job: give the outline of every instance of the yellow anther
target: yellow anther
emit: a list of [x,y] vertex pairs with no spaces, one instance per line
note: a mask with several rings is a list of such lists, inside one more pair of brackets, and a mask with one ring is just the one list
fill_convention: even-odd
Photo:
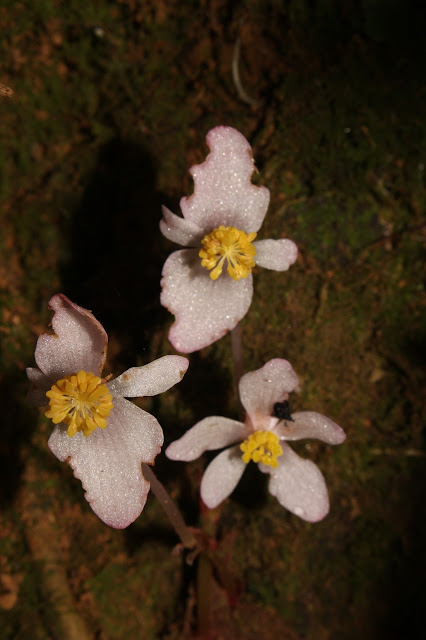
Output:
[[251,272],[255,264],[254,257],[256,254],[256,248],[251,244],[258,234],[254,233],[246,233],[234,227],[226,227],[222,225],[205,236],[202,241],[203,248],[199,252],[199,257],[202,258],[201,265],[211,271],[210,278],[216,280],[221,274],[225,258],[228,263],[227,272],[236,281],[242,278],[246,278]]
[[243,452],[242,460],[247,464],[251,459],[256,463],[262,463],[273,468],[276,468],[278,464],[277,458],[282,455],[283,451],[280,445],[277,435],[269,431],[259,430],[249,436],[245,441],[241,443],[240,447]]
[[97,427],[105,428],[107,423],[106,419],[109,415],[113,406],[112,397],[102,379],[90,372],[81,371],[57,381],[46,394],[49,399],[49,410],[44,414],[56,424],[63,422],[68,424],[67,435],[72,437],[79,431],[83,431],[84,435],[89,436]]

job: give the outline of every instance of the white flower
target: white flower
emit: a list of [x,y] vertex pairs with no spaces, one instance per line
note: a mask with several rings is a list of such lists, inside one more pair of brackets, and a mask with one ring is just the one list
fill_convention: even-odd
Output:
[[314,463],[298,456],[285,442],[311,438],[335,445],[342,443],[346,437],[344,431],[330,419],[320,414],[308,411],[295,413],[290,416],[288,402],[289,394],[298,386],[298,380],[290,364],[284,359],[274,359],[259,369],[243,376],[239,382],[240,399],[248,414],[244,423],[223,417],[212,416],[201,420],[182,437],[167,448],[166,455],[173,460],[189,461],[198,458],[204,451],[217,449],[230,445],[235,445],[223,450],[208,466],[201,481],[201,496],[207,507],[214,508],[232,493],[250,460],[256,462],[262,472],[270,474],[269,490],[285,508],[305,520],[315,522],[325,518],[329,509],[328,493],[323,475]]
[[164,206],[160,229],[167,238],[188,248],[172,253],[165,262],[162,274],[162,286],[161,303],[177,317],[170,330],[169,339],[178,351],[189,353],[200,349],[218,340],[229,330],[233,329],[249,310],[253,293],[251,269],[256,265],[279,271],[287,270],[297,257],[297,246],[288,239],[254,241],[265,217],[269,202],[269,191],[264,187],[257,187],[250,182],[254,168],[251,147],[243,135],[233,128],[221,126],[210,130],[206,139],[211,152],[203,163],[192,167],[190,172],[194,180],[194,194],[181,199],[183,218],[174,214]]
[[125,528],[139,516],[145,504],[150,486],[141,473],[141,462],[152,464],[163,443],[163,432],[156,418],[125,399],[125,397],[150,396],[164,392],[181,380],[189,364],[186,358],[179,356],[165,356],[145,366],[132,368],[113,380],[102,379],[101,375],[106,356],[108,338],[102,326],[89,311],[78,306],[61,294],[52,297],[48,305],[54,312],[52,323],[54,335],[44,334],[38,338],[35,355],[38,368],[27,368],[27,375],[32,384],[29,401],[39,406],[50,405],[46,414],[56,425],[48,443],[49,448],[60,460],[69,462],[77,478],[81,479],[86,497],[94,512],[108,525],[115,528]]

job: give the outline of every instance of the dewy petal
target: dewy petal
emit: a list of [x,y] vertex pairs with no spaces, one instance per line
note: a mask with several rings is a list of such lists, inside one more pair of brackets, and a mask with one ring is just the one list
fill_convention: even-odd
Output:
[[293,441],[303,439],[317,439],[331,445],[337,445],[342,443],[346,437],[345,433],[342,428],[330,419],[316,412],[305,411],[292,414],[293,423],[292,421],[281,422],[275,430],[279,438],[284,440]]
[[177,351],[184,353],[190,353],[207,346],[219,339],[228,331],[234,328],[247,312],[250,306],[253,292],[252,275],[236,282],[226,274],[213,281],[206,270],[201,265],[197,250],[185,249],[171,253],[163,266],[161,304],[177,317],[169,332],[169,339]]
[[67,437],[64,424],[56,426],[50,438],[48,444],[53,453],[62,461],[68,461],[74,471],[74,475],[81,480],[86,493],[85,497],[98,517],[108,525],[115,528],[125,528],[139,516],[145,504],[150,485],[143,477],[141,470],[141,462],[152,463],[159,452],[163,443],[163,432],[157,420],[151,415],[123,398],[114,398],[114,407],[107,421],[106,429],[98,429],[86,438],[81,431],[73,437]]
[[217,506],[230,495],[235,488],[244,472],[246,465],[242,460],[240,446],[235,446],[227,449],[214,458],[207,468],[202,478],[200,490],[201,497],[206,506],[211,509]]
[[190,172],[194,180],[194,192],[191,196],[182,198],[180,204],[184,218],[199,226],[207,232],[221,225],[235,227],[246,232],[257,232],[261,226],[268,207],[270,195],[268,189],[251,184],[251,176],[255,168],[250,145],[243,135],[231,127],[219,126],[209,131],[206,140],[211,152],[203,163],[192,167]]
[[277,271],[285,271],[296,261],[298,251],[295,243],[288,239],[280,239],[276,240],[269,239],[253,242],[256,252],[255,261],[258,266]]
[[176,384],[181,381],[189,365],[188,359],[184,357],[171,355],[162,357],[144,366],[131,368],[107,384],[109,390],[113,396],[131,397],[152,396],[162,393],[166,391]]
[[165,452],[168,459],[183,461],[193,461],[206,451],[218,449],[244,440],[248,435],[250,430],[247,426],[240,422],[223,417],[213,416],[204,419],[199,422],[190,429],[179,439],[170,444]]
[[45,394],[52,387],[52,383],[38,368],[27,368],[26,370],[27,376],[31,384],[31,386],[26,399],[28,403],[39,407],[48,405],[48,399]]
[[283,453],[278,460],[278,466],[274,469],[262,465],[262,471],[270,473],[269,492],[274,495],[282,506],[306,521],[315,522],[322,520],[327,514],[329,510],[329,501],[327,489],[322,473],[312,461],[301,458],[287,445],[281,441]]
[[167,207],[163,206],[162,208],[163,218],[160,222],[160,229],[163,235],[170,240],[184,246],[201,246],[201,240],[205,234],[200,228],[200,227],[192,222],[174,214]]
[[54,312],[52,327],[55,335],[42,334],[38,339],[35,354],[36,363],[42,372],[51,380],[57,380],[80,370],[89,371],[96,375],[101,375],[106,355],[108,337],[101,324],[96,320],[91,312],[78,306],[61,294],[56,294],[49,302],[49,306]]
[[289,394],[298,386],[298,379],[289,362],[283,359],[273,359],[257,370],[246,374],[241,378],[239,385],[240,398],[243,405],[252,420],[255,429],[266,429],[270,428],[270,417],[273,412],[273,407],[276,402],[282,402],[288,399]]

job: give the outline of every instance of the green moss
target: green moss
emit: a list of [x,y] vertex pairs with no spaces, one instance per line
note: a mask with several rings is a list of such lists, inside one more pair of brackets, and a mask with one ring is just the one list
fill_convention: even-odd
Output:
[[[100,613],[100,622],[110,638],[119,639],[142,634],[147,638],[157,638],[160,631],[163,627],[166,619],[173,613],[175,600],[179,589],[179,578],[176,572],[176,567],[171,567],[170,562],[165,561],[164,553],[151,542],[149,553],[138,552],[138,567],[129,568],[126,563],[111,563],[105,567],[87,583],[86,587],[93,595],[97,607]],[[162,580],[157,580],[160,572]]]
[[[0,12],[2,72],[15,93],[13,101],[2,100],[0,127],[1,253],[0,278],[1,390],[4,428],[0,450],[7,474],[0,550],[7,561],[0,573],[24,574],[16,602],[3,629],[3,637],[44,638],[52,635],[40,596],[39,575],[25,542],[25,506],[19,499],[30,491],[40,495],[62,545],[63,561],[76,602],[96,634],[111,637],[179,637],[189,592],[180,580],[193,578],[170,553],[176,539],[151,495],[142,517],[124,533],[108,530],[91,512],[79,480],[50,454],[46,444],[52,426],[25,405],[25,366],[32,365],[35,340],[51,320],[46,301],[56,290],[71,291],[100,317],[111,337],[110,364],[114,372],[171,352],[166,332],[172,318],[158,303],[160,267],[171,247],[156,236],[162,201],[178,212],[179,198],[192,190],[188,167],[204,159],[206,130],[220,123],[236,126],[251,140],[260,172],[254,181],[271,189],[271,205],[258,238],[290,237],[299,244],[300,260],[286,273],[255,269],[253,305],[242,323],[246,371],[255,369],[274,357],[288,357],[300,378],[300,390],[291,397],[292,410],[316,410],[335,419],[347,432],[347,443],[335,448],[315,443],[293,443],[298,453],[315,461],[323,471],[330,491],[331,511],[325,522],[310,526],[284,511],[268,493],[266,479],[253,468],[224,507],[217,525],[221,541],[218,551],[242,588],[241,603],[251,604],[266,616],[272,609],[303,637],[373,638],[419,634],[424,588],[420,570],[424,568],[423,459],[406,453],[424,450],[421,355],[424,349],[423,214],[426,202],[424,155],[426,128],[421,110],[426,92],[420,65],[419,41],[408,42],[401,30],[392,41],[396,13],[375,2],[306,2],[250,1],[244,5],[244,18],[224,5],[211,6],[208,14],[195,3],[88,3],[47,1],[17,4]],[[188,375],[173,391],[140,404],[159,418],[169,442],[206,415],[238,416],[233,391],[229,336],[199,354],[191,354]],[[158,457],[157,469],[192,524],[197,523],[199,482],[206,459],[182,466]],[[241,81],[263,102],[253,109],[238,99],[230,71],[236,36],[241,35]],[[30,456],[37,460],[39,475],[33,483],[21,480]]]

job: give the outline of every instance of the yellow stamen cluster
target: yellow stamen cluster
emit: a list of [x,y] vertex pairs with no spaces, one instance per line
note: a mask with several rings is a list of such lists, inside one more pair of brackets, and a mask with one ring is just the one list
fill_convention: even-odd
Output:
[[95,376],[92,372],[80,371],[76,374],[68,376],[56,382],[46,394],[49,399],[49,410],[44,414],[56,424],[63,422],[68,424],[67,435],[72,437],[79,431],[83,431],[84,435],[89,436],[97,427],[105,428],[107,423],[106,419],[109,415],[113,406],[111,395],[100,377]]
[[242,460],[247,464],[251,459],[256,463],[262,463],[273,468],[276,468],[278,464],[277,458],[282,455],[283,451],[279,443],[277,435],[269,431],[258,430],[241,443],[240,447],[243,452]]
[[228,264],[227,273],[236,281],[247,277],[255,265],[254,257],[256,254],[256,248],[251,244],[258,234],[254,233],[248,234],[234,227],[226,227],[222,225],[205,236],[202,241],[203,248],[199,252],[199,257],[202,258],[201,265],[211,271],[210,278],[216,280],[222,272],[223,265],[226,258]]

